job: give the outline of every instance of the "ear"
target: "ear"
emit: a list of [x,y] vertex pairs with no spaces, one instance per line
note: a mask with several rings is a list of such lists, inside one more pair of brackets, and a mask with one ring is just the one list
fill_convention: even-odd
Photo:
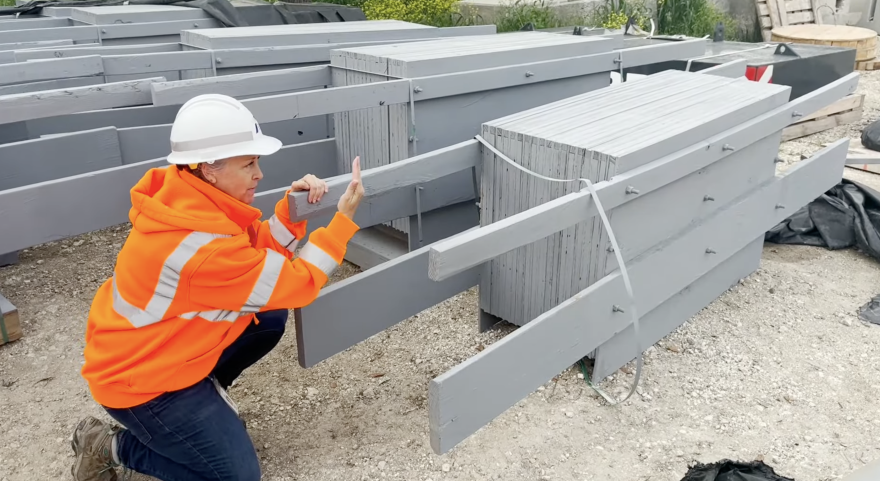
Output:
[[203,179],[212,184],[215,184],[217,180],[215,175],[206,168],[204,163],[199,165],[200,173]]

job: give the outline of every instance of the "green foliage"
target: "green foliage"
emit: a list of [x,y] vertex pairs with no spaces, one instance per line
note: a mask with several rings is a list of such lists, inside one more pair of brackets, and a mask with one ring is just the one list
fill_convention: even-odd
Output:
[[537,29],[555,28],[572,26],[584,24],[586,19],[580,16],[556,13],[560,10],[555,10],[543,0],[515,0],[511,3],[502,4],[498,10],[495,22],[498,32],[508,32],[520,30],[526,25],[530,23]]
[[735,40],[742,37],[735,20],[721,11],[711,0],[658,0],[658,33],[664,35],[684,35],[694,37],[701,37],[713,34],[717,23],[722,22],[725,26],[725,38],[729,40]]
[[622,29],[626,24],[630,16],[634,16],[637,26],[647,31],[650,31],[650,21],[652,17],[651,9],[645,4],[644,0],[606,0],[601,4],[597,4],[592,11],[589,20],[591,26],[601,27],[609,29]]

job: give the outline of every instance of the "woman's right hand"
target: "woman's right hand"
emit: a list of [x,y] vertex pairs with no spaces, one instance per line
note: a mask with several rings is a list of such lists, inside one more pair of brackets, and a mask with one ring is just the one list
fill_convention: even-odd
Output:
[[352,161],[352,179],[345,192],[341,197],[337,205],[338,211],[350,219],[353,219],[360,202],[364,194],[364,190],[361,179],[361,175],[358,156]]

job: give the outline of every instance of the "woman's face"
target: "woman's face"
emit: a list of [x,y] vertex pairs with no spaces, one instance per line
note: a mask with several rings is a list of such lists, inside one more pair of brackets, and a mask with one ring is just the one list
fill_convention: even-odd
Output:
[[210,182],[217,188],[236,199],[246,204],[250,204],[254,201],[255,190],[263,175],[259,167],[259,156],[240,156],[224,160],[219,169],[212,169],[208,165],[203,171],[203,177]]

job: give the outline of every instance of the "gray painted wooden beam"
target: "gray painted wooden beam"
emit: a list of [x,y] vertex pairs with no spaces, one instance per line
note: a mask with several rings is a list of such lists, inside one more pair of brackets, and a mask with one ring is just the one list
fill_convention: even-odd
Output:
[[[307,306],[295,311],[298,356],[300,365],[307,368],[351,347],[396,324],[478,284],[479,268],[470,269],[437,284],[427,278],[427,260],[428,247],[423,247],[324,288],[318,298]],[[362,309],[365,304],[371,305],[369,309]]]
[[[604,208],[608,211],[632,199],[632,195],[626,193],[628,187],[633,186],[645,194],[729,155],[723,145],[749,145],[760,139],[780,130],[796,120],[794,113],[808,115],[855,91],[859,75],[855,72],[743,124],[707,140],[644,166],[614,177],[611,181],[596,184],[597,193]],[[432,248],[430,253],[431,279],[440,280],[459,271],[481,264],[492,258],[571,226],[598,213],[587,189],[567,195],[481,228],[466,236],[439,243]]]
[[104,71],[101,56],[88,56],[80,58],[41,60],[0,65],[0,85],[33,82],[39,81],[102,75]]
[[744,77],[746,75],[747,63],[745,59],[738,59],[698,71],[697,73],[713,75],[734,78]]
[[12,21],[0,22],[0,31],[11,31],[35,29],[42,29],[62,27],[67,27],[71,25],[70,20],[66,18],[35,18],[33,19],[19,19]]
[[677,42],[670,42],[663,44],[642,46],[623,49],[616,51],[621,54],[623,68],[628,68],[645,65],[670,61],[687,59],[704,56],[706,52],[708,41],[704,39],[696,39]]
[[178,52],[171,52],[149,53],[129,55],[106,55],[102,57],[104,65],[104,71],[106,75],[146,74],[179,70],[202,69],[213,69],[212,53],[204,51],[180,51]]
[[331,138],[282,147],[278,153],[260,158],[260,167],[264,176],[259,185],[259,190],[271,190],[289,187],[292,182],[301,178],[307,174],[311,174],[323,179],[331,177],[337,173],[335,158],[336,150],[335,140]]
[[14,52],[10,51],[0,51],[0,64],[10,64],[15,62],[15,57]]
[[222,28],[223,26],[219,21],[212,18],[206,19],[182,20],[159,22],[137,23],[125,24],[101,25],[101,38],[105,40],[112,39],[164,36],[171,35],[179,35],[184,31],[193,31],[216,28]]
[[155,77],[147,79],[105,84],[98,86],[89,86],[11,95],[0,97],[0,125],[23,120],[28,120],[94,110],[151,104],[151,97],[149,84],[155,81],[164,81],[165,77]]
[[[362,181],[365,192],[364,200],[398,189],[407,189],[411,191],[416,185],[423,184],[447,175],[477,166],[481,159],[480,144],[475,140],[470,140],[379,167],[362,170]],[[351,180],[351,173],[326,179],[329,190],[318,203],[309,204],[307,192],[292,193],[289,198],[291,218],[303,220],[335,212],[337,204]]]
[[75,134],[62,135],[45,139],[31,140],[0,145],[0,191],[119,166],[122,162],[118,137],[115,127],[108,127],[101,129],[93,130]]
[[[612,306],[629,306],[628,298],[621,276],[617,271],[525,325],[471,358],[431,381],[429,388],[429,412],[432,449],[439,454],[445,453],[542,385],[630,324],[631,318],[628,312],[614,312]],[[638,312],[648,312],[744,248],[758,236],[837,183],[842,177],[847,141],[842,140],[823,150],[779,177],[763,184],[714,216],[628,266]],[[706,253],[708,246],[715,253]]]
[[[641,341],[639,345],[646,349],[659,341],[669,333],[673,331],[739,281],[757,270],[759,266],[764,242],[764,235],[762,234],[741,251],[728,259],[649,312],[642,315],[639,320]],[[630,325],[597,348],[591,379],[594,384],[599,382],[636,357],[632,347],[635,343],[634,325]]]
[[98,43],[100,38],[98,29],[93,26],[76,26],[74,27],[63,27],[34,29],[14,31],[0,31],[0,44],[7,43],[60,40],[69,40],[80,43],[87,42]]
[[407,80],[392,81],[284,94],[242,100],[243,104],[250,110],[259,122],[269,122],[328,114],[408,102],[410,85]]
[[139,5],[88,6],[71,9],[70,15],[71,19],[93,25],[108,25],[153,22],[164,22],[178,20],[195,20],[211,18],[208,13],[198,8],[194,8],[169,5]]
[[266,71],[169,82],[155,83],[151,85],[153,105],[181,105],[194,96],[206,93],[215,93],[229,95],[236,98],[259,94],[270,94],[293,90],[325,86],[332,84],[329,65]]
[[8,51],[23,50],[41,47],[57,47],[73,45],[73,41],[68,39],[63,40],[37,41],[26,42],[8,43],[0,44],[0,51]]
[[64,79],[42,81],[0,86],[0,96],[16,94],[38,92],[48,90],[65,89],[104,84],[104,76],[93,76],[91,77],[79,77]]
[[60,58],[78,57],[92,55],[129,55],[149,53],[172,52],[180,52],[180,45],[176,43],[157,43],[153,44],[122,46],[69,46],[65,48],[45,48],[26,50],[21,50],[16,52],[16,60],[20,62],[30,60]]

